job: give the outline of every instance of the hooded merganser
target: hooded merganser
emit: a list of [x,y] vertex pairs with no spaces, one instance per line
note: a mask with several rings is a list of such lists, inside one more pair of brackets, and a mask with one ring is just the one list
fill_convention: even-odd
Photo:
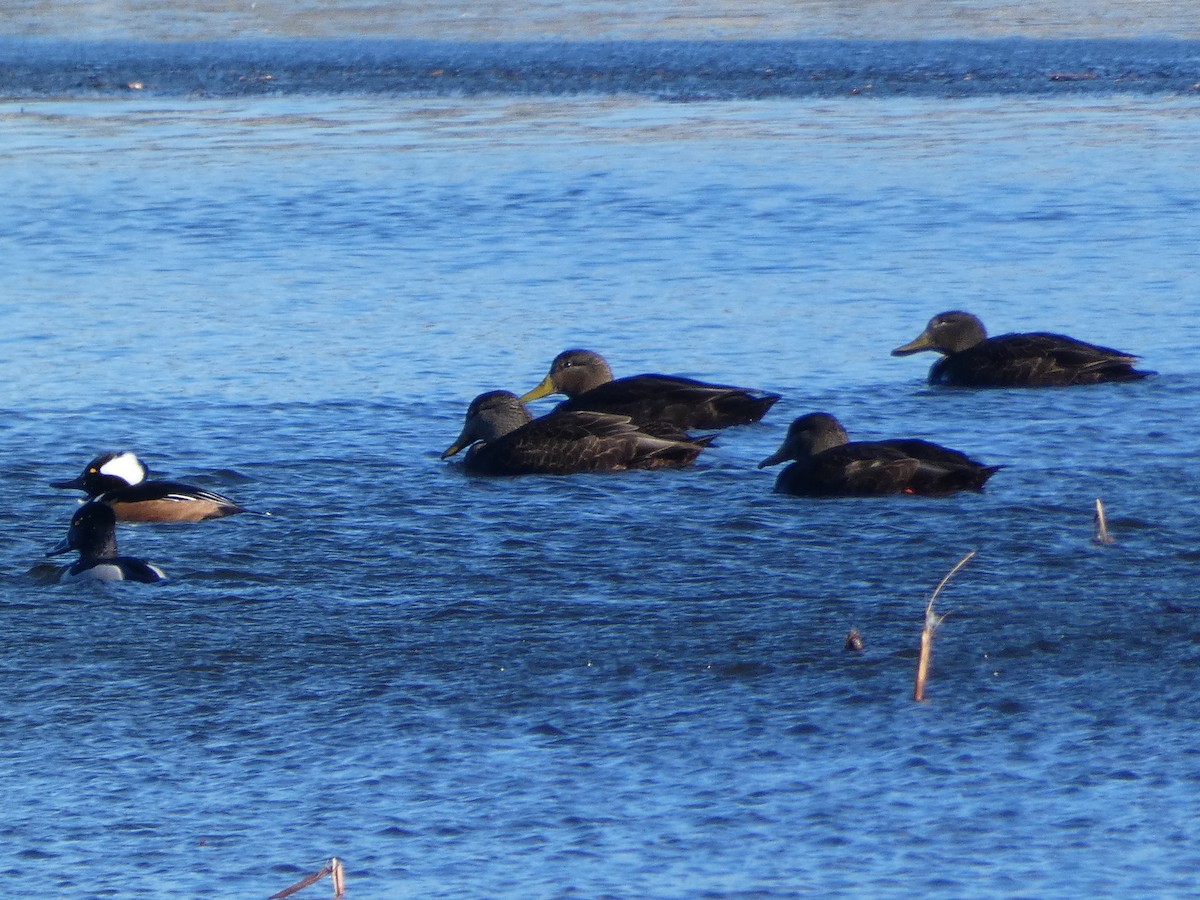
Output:
[[94,458],[76,479],[51,483],[53,487],[63,489],[79,489],[85,491],[88,500],[99,500],[111,507],[119,521],[144,522],[193,522],[233,515],[247,510],[230,499],[212,491],[175,481],[159,480],[146,481],[147,469],[133,452],[105,453]]
[[85,579],[104,581],[129,581],[152,583],[167,578],[161,569],[142,560],[119,555],[115,536],[116,518],[114,510],[104,502],[96,500],[87,502],[73,514],[66,539],[46,554],[51,556],[76,550],[80,558],[62,573],[60,581],[64,582]]

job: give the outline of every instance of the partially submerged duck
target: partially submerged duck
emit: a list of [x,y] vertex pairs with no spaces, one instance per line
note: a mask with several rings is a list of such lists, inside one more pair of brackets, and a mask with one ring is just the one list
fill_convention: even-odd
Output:
[[441,455],[444,460],[467,448],[465,467],[472,472],[491,475],[561,474],[632,469],[681,468],[691,465],[711,438],[684,440],[657,437],[640,430],[627,416],[592,411],[556,412],[535,420],[513,392],[498,390],[481,394],[470,403],[460,437]]
[[1138,380],[1154,373],[1133,368],[1139,357],[1113,349],[1084,342],[1064,335],[1040,332],[1007,334],[988,338],[982,322],[974,315],[960,311],[948,311],[934,316],[920,335],[912,341],[891,351],[892,356],[903,356],[931,349],[944,355],[929,369],[929,384],[970,387],[1062,386]]
[[841,423],[829,413],[815,412],[798,418],[791,424],[781,448],[758,465],[763,468],[794,459],[777,477],[775,488],[779,492],[805,496],[867,496],[897,494],[944,495],[966,490],[980,491],[1000,466],[986,466],[971,459],[961,452],[922,439],[898,439],[870,442],[851,442]]
[[245,512],[244,508],[228,498],[215,492],[176,481],[158,480],[146,481],[147,469],[133,452],[103,453],[88,463],[76,479],[50,483],[55,488],[84,490],[88,500],[97,499],[111,507],[119,521],[146,522],[193,522],[223,517]]
[[80,558],[62,573],[60,580],[64,582],[85,579],[104,581],[131,581],[149,583],[163,580],[167,577],[161,569],[142,560],[119,555],[116,538],[116,516],[113,508],[101,501],[93,500],[82,505],[73,515],[66,538],[46,555],[52,556],[76,550]]
[[556,406],[557,412],[587,410],[627,416],[645,430],[665,436],[675,436],[692,429],[717,429],[759,421],[780,398],[779,394],[752,389],[708,383],[682,377],[656,374],[643,374],[614,379],[609,364],[598,354],[587,350],[573,349],[557,354],[543,382],[520,398],[523,403],[552,394],[565,394],[568,399]]

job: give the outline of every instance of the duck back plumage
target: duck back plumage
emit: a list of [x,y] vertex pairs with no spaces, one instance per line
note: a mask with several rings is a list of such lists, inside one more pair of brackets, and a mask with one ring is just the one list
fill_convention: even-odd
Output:
[[775,487],[779,492],[803,496],[876,496],[894,494],[941,496],[967,490],[979,491],[1000,466],[985,466],[959,451],[922,439],[897,439],[869,442],[851,442],[839,422],[827,413],[812,413],[794,420],[780,450],[760,463],[759,468],[794,459],[777,477]]
[[555,408],[558,412],[593,411],[628,416],[643,430],[665,437],[677,437],[684,431],[717,429],[758,422],[781,397],[776,393],[722,384],[715,384],[679,376],[646,373],[614,379],[608,362],[594,351],[574,349],[559,353],[552,362],[549,372],[540,384],[520,398],[525,403],[557,392],[568,397]]
[[555,409],[560,412],[591,410],[627,416],[646,430],[656,433],[717,429],[758,422],[780,398],[778,394],[704,382],[677,376],[642,374],[613,380],[563,401]]
[[701,451],[711,442],[711,437],[661,436],[643,431],[627,416],[589,410],[554,412],[534,420],[516,395],[506,391],[493,391],[477,396],[468,409],[461,435],[442,455],[445,459],[467,447],[466,470],[485,475],[566,474],[634,469],[681,468],[692,465]]
[[1138,358],[1134,355],[1060,334],[1044,332],[1012,333],[989,338],[980,319],[970,313],[955,310],[936,314],[917,338],[893,350],[892,356],[904,356],[924,351],[934,351],[943,355],[931,367],[928,377],[929,384],[962,387],[1046,387],[1134,381],[1155,373],[1134,368]]
[[1068,386],[1140,380],[1154,373],[1134,368],[1138,357],[1113,349],[1081,341],[1061,334],[1035,332],[1009,334],[993,337],[964,350],[946,355],[932,365],[928,379],[930,383],[951,386],[990,386],[1005,387]]

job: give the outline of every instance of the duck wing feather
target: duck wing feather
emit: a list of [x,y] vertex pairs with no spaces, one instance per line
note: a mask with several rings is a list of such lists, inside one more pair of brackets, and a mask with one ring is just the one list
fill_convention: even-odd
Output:
[[659,433],[655,426],[659,424],[672,427],[677,430],[722,428],[759,421],[780,398],[779,394],[751,389],[708,383],[682,377],[653,374],[643,374],[618,379],[605,383],[565,401],[556,408],[560,411],[594,410],[629,416],[636,422]]
[[474,471],[489,474],[563,474],[643,468],[681,467],[694,461],[707,442],[688,442],[659,438],[641,431],[627,416],[584,410],[586,411],[556,413],[537,419],[494,441],[475,449],[468,458],[468,466]]
[[1060,386],[1141,379],[1152,373],[1133,369],[1137,356],[1058,334],[1036,332],[1004,335],[989,339],[968,349],[947,356],[935,364],[930,374],[930,382],[969,386]]

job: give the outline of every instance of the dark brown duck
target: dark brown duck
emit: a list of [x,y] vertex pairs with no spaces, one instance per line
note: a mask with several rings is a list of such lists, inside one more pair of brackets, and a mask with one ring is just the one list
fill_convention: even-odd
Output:
[[677,436],[689,430],[719,429],[759,421],[780,398],[779,394],[753,389],[704,382],[682,377],[657,374],[643,374],[614,379],[609,364],[598,354],[587,350],[573,349],[558,354],[542,382],[520,398],[523,403],[552,394],[564,394],[569,398],[555,407],[558,412],[588,410],[627,416],[644,430],[666,436]]
[[461,434],[441,456],[446,460],[467,447],[466,470],[487,475],[564,474],[635,469],[680,468],[690,466],[709,441],[708,437],[685,440],[658,437],[640,430],[627,416],[591,411],[555,412],[535,420],[515,393],[497,390],[478,395],[469,406]]
[[934,316],[920,335],[912,341],[891,351],[893,356],[903,356],[931,349],[943,355],[931,368],[928,377],[929,384],[968,387],[1015,387],[1064,386],[1140,380],[1154,373],[1133,368],[1138,357],[1113,349],[1081,341],[1064,335],[1044,332],[1006,334],[989,338],[981,321],[974,315],[960,311],[949,311]]
[[797,418],[791,425],[780,449],[758,465],[763,468],[790,460],[795,460],[778,475],[775,485],[776,491],[802,496],[871,496],[901,494],[940,496],[968,490],[980,491],[1000,466],[986,466],[958,451],[922,439],[896,439],[872,442],[851,442],[841,423],[829,413],[817,412]]

